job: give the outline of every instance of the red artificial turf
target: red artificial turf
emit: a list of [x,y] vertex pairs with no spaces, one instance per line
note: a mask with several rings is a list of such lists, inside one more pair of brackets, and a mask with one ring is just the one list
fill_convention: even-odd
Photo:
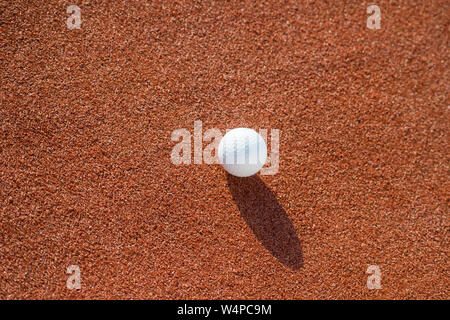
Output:
[[[0,299],[129,299],[261,298],[270,299],[449,299],[449,77],[449,1],[376,1],[381,10],[381,30],[366,28],[368,1],[134,1],[39,1],[0,1]],[[227,175],[219,165],[174,165],[169,157],[176,142],[171,140],[171,132],[184,127],[192,133],[195,120],[202,120],[204,130],[242,127],[280,129],[280,168],[278,174],[239,179]],[[81,8],[82,28],[68,30],[66,8],[74,3]],[[66,289],[67,266],[80,266],[82,290]],[[382,290],[370,290],[366,287],[368,265],[380,266]]]

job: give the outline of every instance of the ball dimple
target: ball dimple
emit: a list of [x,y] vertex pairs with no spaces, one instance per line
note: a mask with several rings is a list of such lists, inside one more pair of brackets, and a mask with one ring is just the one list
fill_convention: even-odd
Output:
[[227,132],[225,136],[220,140],[218,151],[219,161],[227,172],[238,177],[247,177],[256,174],[265,164],[267,157],[267,148],[266,143],[260,134],[258,134],[255,130],[247,128],[237,128]]

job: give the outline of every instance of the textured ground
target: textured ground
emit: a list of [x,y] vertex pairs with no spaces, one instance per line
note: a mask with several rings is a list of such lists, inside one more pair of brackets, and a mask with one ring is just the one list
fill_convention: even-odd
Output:
[[[149,298],[182,298],[371,299],[450,298],[448,205],[450,197],[449,168],[449,59],[450,3],[446,0],[375,1],[381,9],[381,30],[371,30],[366,27],[368,1],[136,1],[59,1],[0,0],[0,298]],[[172,131],[181,127],[193,131],[194,120],[202,120],[204,129],[239,127],[280,129],[280,169],[278,174],[241,180],[229,176],[218,165],[174,165],[170,160]],[[82,290],[66,289],[66,268],[73,263],[81,268]],[[82,17],[81,30],[68,30],[66,7],[72,4],[80,5]],[[368,290],[366,268],[378,264],[382,273],[382,290]]]

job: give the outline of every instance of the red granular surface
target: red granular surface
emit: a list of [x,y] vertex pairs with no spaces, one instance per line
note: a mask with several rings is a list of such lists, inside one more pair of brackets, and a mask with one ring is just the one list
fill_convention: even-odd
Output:
[[[368,1],[124,1],[19,1],[0,1],[0,299],[174,298],[377,299],[449,299],[449,98],[449,2],[445,0],[375,1],[381,10],[381,30],[366,28]],[[173,165],[170,156],[175,143],[170,136],[175,129],[186,128],[193,134],[194,120],[202,120],[204,129],[244,127],[280,129],[280,171],[275,175],[239,179],[228,176],[219,165]],[[68,30],[66,8],[74,3],[81,8],[82,29]],[[66,289],[68,265],[80,266],[82,290]],[[382,290],[367,289],[368,265],[380,266]]]

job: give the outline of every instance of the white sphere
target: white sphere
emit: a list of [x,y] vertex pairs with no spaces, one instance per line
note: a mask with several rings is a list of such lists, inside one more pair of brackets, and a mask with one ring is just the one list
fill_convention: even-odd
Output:
[[267,147],[263,138],[255,130],[247,128],[236,128],[226,133],[219,143],[218,152],[219,161],[227,172],[235,176],[242,177],[247,177],[255,174],[262,168],[266,161],[267,157]]

